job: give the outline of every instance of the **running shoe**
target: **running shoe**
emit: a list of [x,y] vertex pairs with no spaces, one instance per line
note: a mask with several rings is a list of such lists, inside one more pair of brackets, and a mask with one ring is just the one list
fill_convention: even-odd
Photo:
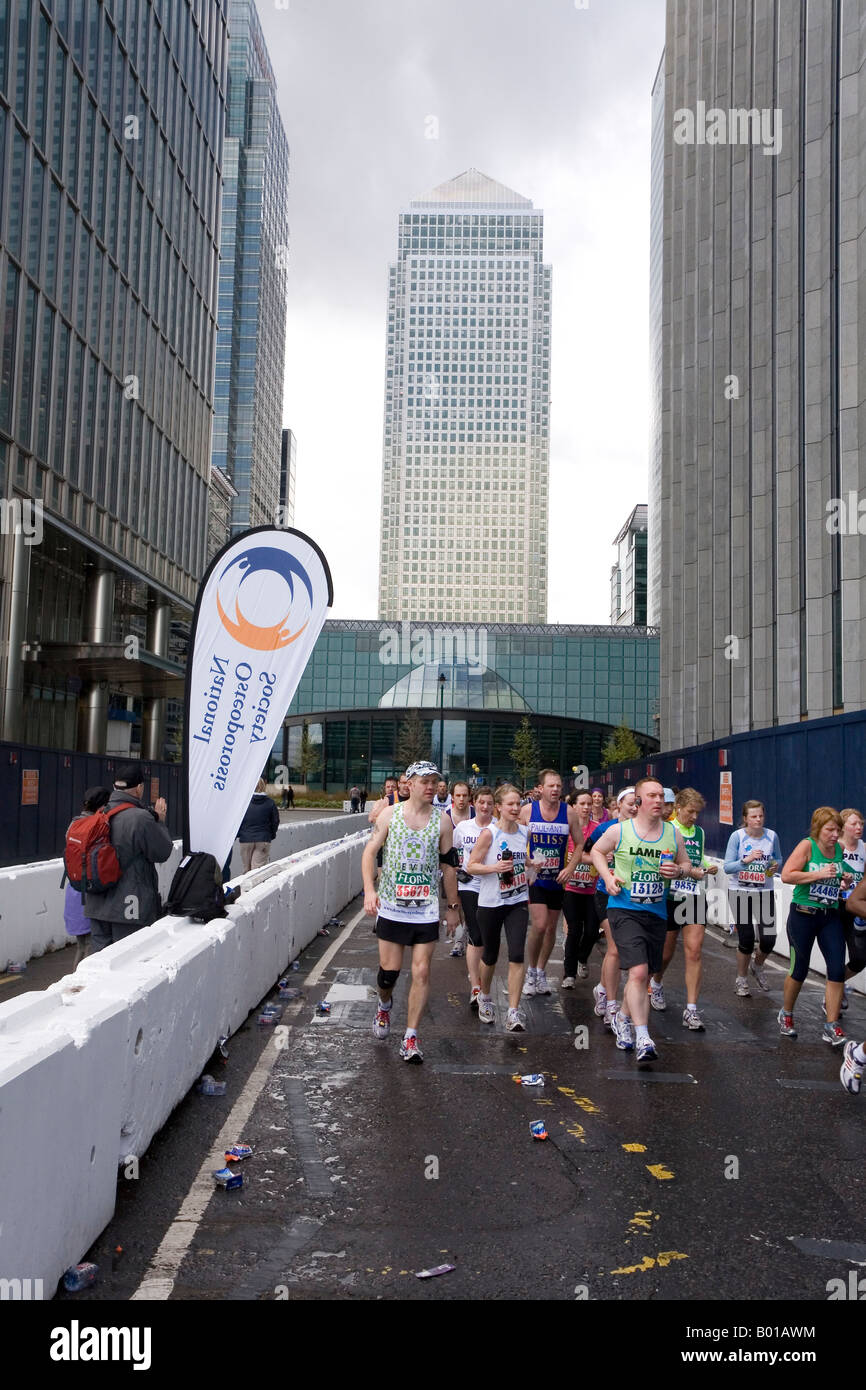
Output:
[[601,1018],[604,1018],[607,1002],[606,992],[602,984],[595,985],[592,992],[595,1002],[593,1011],[595,1015]]
[[525,996],[533,996],[537,994],[536,979],[537,972],[535,968],[528,967],[525,982],[521,993]]
[[667,1008],[664,992],[663,984],[655,982],[651,977],[650,982],[650,1002],[653,1009],[663,1012]]
[[634,1049],[635,1043],[635,1032],[631,1021],[623,1016],[621,1012],[617,1012],[613,1022],[613,1029],[616,1041],[616,1046],[619,1050],[630,1051]]
[[384,1039],[388,1037],[390,1033],[390,1018],[391,1010],[379,1007],[373,1023],[373,1031],[375,1038]]
[[524,1017],[518,1009],[509,1007],[506,1022],[506,1031],[513,1032],[525,1032],[525,1024]]
[[683,1012],[682,1021],[682,1026],[694,1031],[706,1031],[697,1009],[690,1009],[686,1008]]
[[423,1062],[423,1054],[418,1044],[417,1037],[404,1038],[400,1047],[400,1056],[406,1063],[417,1063],[419,1064]]
[[749,972],[754,978],[760,989],[765,992],[769,992],[770,984],[766,970],[763,966],[758,967],[752,959],[749,966]]
[[552,991],[544,970],[540,969],[536,971],[535,986],[535,990],[536,994],[550,995]]
[[465,954],[465,948],[462,942],[456,941],[450,952],[450,957],[463,957]]
[[472,987],[469,1000],[469,1005],[471,1009],[477,1010],[479,1006],[479,999],[481,992],[480,987]]
[[561,983],[561,988],[565,990],[572,990],[575,986],[575,976],[564,976]]
[[793,1023],[793,1015],[790,1013],[785,1013],[784,1009],[780,1009],[777,1018],[779,1024],[781,1036],[797,1037],[797,1031]]
[[614,1032],[614,1021],[619,1010],[619,1004],[615,1000],[606,1004],[604,1019],[604,1026]]
[[826,1021],[823,1026],[822,1035],[822,1040],[833,1046],[842,1046],[846,1041],[846,1036],[843,1029],[838,1021]]
[[577,978],[582,979],[588,978],[589,974],[588,964],[578,962],[577,969]]
[[854,1041],[846,1041],[843,1050],[843,1061],[840,1071],[840,1081],[847,1091],[853,1094],[858,1094],[861,1088],[862,1070],[862,1064],[856,1061],[854,1054],[857,1046]]
[[751,996],[747,978],[737,977],[735,984],[735,992],[737,996],[743,998]]
[[485,1023],[493,1023],[495,1018],[492,999],[485,1000],[479,992],[478,1003],[478,1020]]
[[654,1044],[651,1039],[647,1039],[637,1044],[636,1060],[639,1067],[647,1067],[658,1060],[658,1055]]

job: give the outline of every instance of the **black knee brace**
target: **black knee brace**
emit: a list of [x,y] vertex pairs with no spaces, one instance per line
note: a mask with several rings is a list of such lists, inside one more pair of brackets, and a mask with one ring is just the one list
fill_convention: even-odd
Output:
[[393,991],[400,973],[401,972],[392,970],[386,971],[380,965],[377,976],[377,985],[381,991]]

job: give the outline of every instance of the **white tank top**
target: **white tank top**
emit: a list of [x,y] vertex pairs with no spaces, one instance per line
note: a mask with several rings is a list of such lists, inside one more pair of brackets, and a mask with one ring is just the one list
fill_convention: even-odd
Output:
[[492,865],[502,861],[502,847],[506,846],[512,851],[514,885],[513,892],[506,889],[503,894],[498,875],[488,874],[480,875],[479,907],[495,907],[514,904],[528,901],[528,887],[526,875],[527,841],[527,828],[520,824],[514,832],[507,834],[495,824],[490,827],[493,836],[492,843],[485,858],[485,864]]

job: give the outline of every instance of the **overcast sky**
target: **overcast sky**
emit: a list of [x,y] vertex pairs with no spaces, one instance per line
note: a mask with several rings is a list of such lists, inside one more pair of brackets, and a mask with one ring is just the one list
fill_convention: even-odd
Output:
[[[387,268],[396,257],[398,215],[411,199],[472,166],[528,197],[545,213],[545,261],[553,266],[551,424],[549,622],[609,622],[609,578],[615,534],[635,503],[647,501],[648,415],[648,256],[651,88],[664,43],[664,0],[590,0],[586,8],[561,0],[290,0],[258,0],[259,13],[277,78],[279,101],[290,147],[290,270],[284,422],[298,438],[297,525],[322,545],[332,568],[336,617],[376,617],[382,446]],[[438,139],[427,138],[431,115],[438,119]]]

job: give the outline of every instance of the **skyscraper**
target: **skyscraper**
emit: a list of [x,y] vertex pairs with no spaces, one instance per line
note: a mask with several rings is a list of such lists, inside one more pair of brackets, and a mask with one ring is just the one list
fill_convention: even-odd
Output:
[[545,622],[547,612],[547,571],[551,269],[543,263],[543,214],[530,200],[472,168],[410,203],[399,219],[398,259],[389,272],[379,607],[384,619]]
[[294,523],[297,443],[295,433],[290,429],[284,428],[282,432],[281,462],[279,492],[279,512],[278,525],[291,527]]
[[253,0],[229,0],[229,66],[220,250],[218,327],[214,397],[213,463],[228,475],[238,494],[232,504],[232,532],[263,524],[273,524],[279,500],[286,321],[286,275],[289,233],[287,217],[289,150],[277,104],[275,78]]
[[651,102],[651,182],[649,318],[650,413],[648,526],[647,551],[647,620],[652,626],[658,622],[661,576],[661,477],[662,425],[661,418],[663,273],[665,141],[665,65],[663,53],[653,84]]
[[[215,335],[217,239],[225,96],[227,42],[225,0],[88,3],[0,4],[0,339],[0,424],[2,736],[8,740],[102,753],[111,709],[128,714],[138,726],[133,747],[151,759],[165,756],[165,701],[181,692],[183,635],[206,558],[207,506]],[[23,508],[30,527],[6,526]]]
[[866,550],[857,506],[866,474],[866,307],[861,288],[866,280],[862,211],[865,194],[866,107],[862,83],[864,4],[771,6],[668,0],[665,64],[665,128],[661,497],[661,746],[675,748],[777,724],[793,723],[866,708],[866,633],[862,619]]

